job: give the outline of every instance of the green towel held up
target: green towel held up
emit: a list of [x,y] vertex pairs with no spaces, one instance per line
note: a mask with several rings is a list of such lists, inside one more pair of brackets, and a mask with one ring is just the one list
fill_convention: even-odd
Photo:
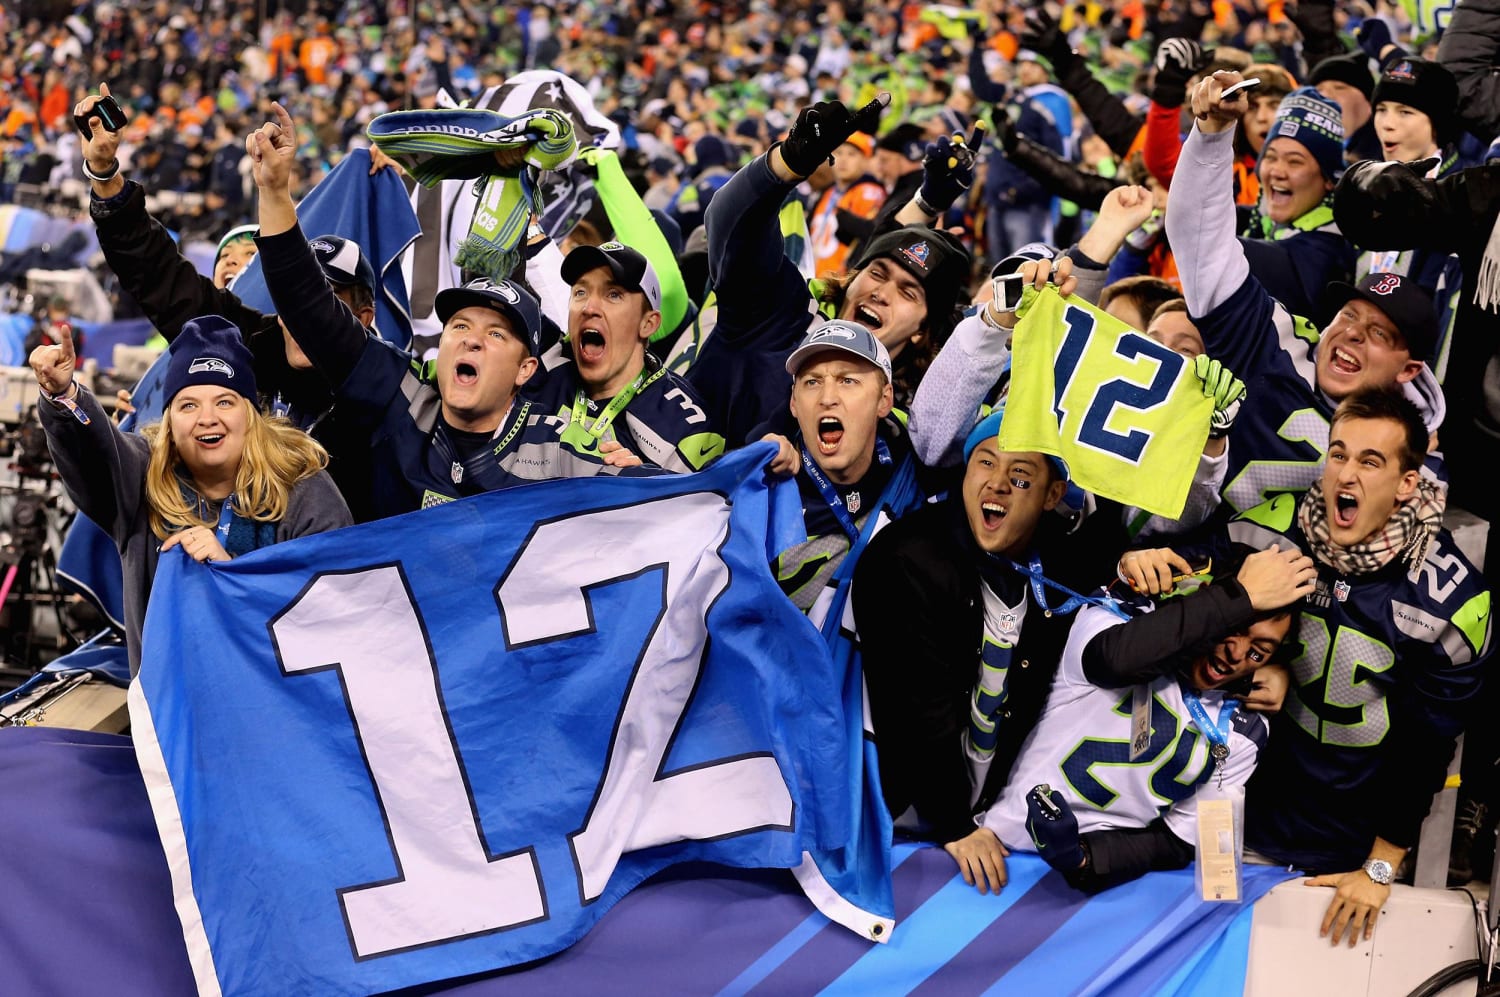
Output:
[[[456,265],[496,281],[507,279],[523,260],[523,247],[530,218],[539,208],[531,170],[560,170],[573,162],[579,146],[568,117],[553,109],[540,109],[512,118],[487,110],[462,108],[389,112],[373,119],[366,132],[373,143],[401,164],[418,183],[431,188],[446,179],[475,179],[475,194],[479,201],[469,233],[453,258]],[[495,156],[499,151],[523,148],[523,167],[503,172]]]

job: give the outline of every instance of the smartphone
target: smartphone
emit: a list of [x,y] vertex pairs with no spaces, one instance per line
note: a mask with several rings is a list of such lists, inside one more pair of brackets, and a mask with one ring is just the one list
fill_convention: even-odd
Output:
[[1191,563],[1189,572],[1183,573],[1174,573],[1172,580],[1174,585],[1189,579],[1199,579],[1212,574],[1212,562],[1211,558],[1199,563]]
[[1257,78],[1249,78],[1232,85],[1224,89],[1221,94],[1221,102],[1227,102],[1234,99],[1238,94],[1247,93],[1261,85],[1261,80]]
[[92,139],[90,120],[95,117],[99,117],[106,130],[117,133],[126,125],[127,119],[124,111],[113,96],[102,97],[86,114],[74,115],[75,124],[84,139]]
[[1022,274],[1018,272],[992,277],[993,310],[998,313],[1014,313],[1021,303],[1025,282]]

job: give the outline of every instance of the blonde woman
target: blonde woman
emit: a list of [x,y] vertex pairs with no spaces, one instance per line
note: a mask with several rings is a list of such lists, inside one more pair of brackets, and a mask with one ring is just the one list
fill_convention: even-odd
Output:
[[218,315],[188,321],[173,344],[164,386],[168,400],[163,421],[137,434],[119,432],[92,394],[73,381],[76,358],[71,336],[63,335],[61,344],[39,347],[29,357],[41,390],[40,416],[58,472],[76,506],[113,536],[122,557],[127,648],[132,672],[139,671],[141,631],[152,581],[160,554],[177,546],[197,562],[223,561],[281,541],[350,525],[349,509],[325,470],[328,455],[319,444],[284,420],[268,418],[258,411],[252,357],[237,327]]

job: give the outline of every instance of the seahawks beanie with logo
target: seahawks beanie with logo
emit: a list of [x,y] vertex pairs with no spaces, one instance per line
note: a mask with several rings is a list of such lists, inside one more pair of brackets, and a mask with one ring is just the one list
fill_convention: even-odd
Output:
[[218,385],[237,392],[254,404],[258,401],[252,354],[244,342],[239,327],[219,315],[207,315],[187,322],[171,345],[170,356],[163,383],[168,405],[183,388],[200,385]]
[[1302,87],[1293,91],[1282,100],[1273,123],[1266,136],[1262,152],[1277,138],[1289,138],[1303,145],[1319,164],[1323,175],[1330,181],[1336,180],[1344,167],[1343,146],[1345,137],[1340,106],[1311,87]]

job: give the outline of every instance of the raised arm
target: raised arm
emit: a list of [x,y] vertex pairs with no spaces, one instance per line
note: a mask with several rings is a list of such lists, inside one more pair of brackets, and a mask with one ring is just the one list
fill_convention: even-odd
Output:
[[[122,286],[166,340],[174,340],[185,322],[206,314],[221,314],[245,331],[258,329],[265,317],[244,305],[232,292],[215,288],[212,280],[202,275],[180,253],[164,227],[147,213],[144,190],[138,182],[127,181],[118,164],[119,134],[107,130],[97,116],[90,121],[91,136],[82,141],[82,153],[88,174],[108,179],[91,179],[90,214],[95,223],[102,252]],[[75,114],[85,114],[110,92],[107,84],[101,83],[99,95],[86,97],[74,107]]]
[[1238,120],[1249,108],[1242,91],[1227,103],[1220,100],[1223,89],[1241,79],[1238,73],[1221,72],[1205,78],[1191,94],[1196,123],[1183,147],[1170,189],[1166,219],[1168,238],[1178,264],[1184,294],[1193,317],[1206,315],[1238,290],[1250,275],[1244,252],[1236,238],[1236,216],[1233,195],[1233,135]]
[[368,332],[330,287],[300,228],[290,190],[290,171],[296,152],[295,126],[284,106],[275,103],[276,122],[260,126],[246,140],[252,163],[253,176],[259,192],[259,208],[261,261],[267,287],[286,330],[335,391],[345,382],[364,350]]
[[38,411],[53,459],[69,496],[78,508],[120,543],[133,522],[144,499],[145,476],[150,449],[140,436],[122,433],[91,394],[73,380],[77,361],[70,329],[62,327],[60,344],[39,346],[28,358],[41,392]]

